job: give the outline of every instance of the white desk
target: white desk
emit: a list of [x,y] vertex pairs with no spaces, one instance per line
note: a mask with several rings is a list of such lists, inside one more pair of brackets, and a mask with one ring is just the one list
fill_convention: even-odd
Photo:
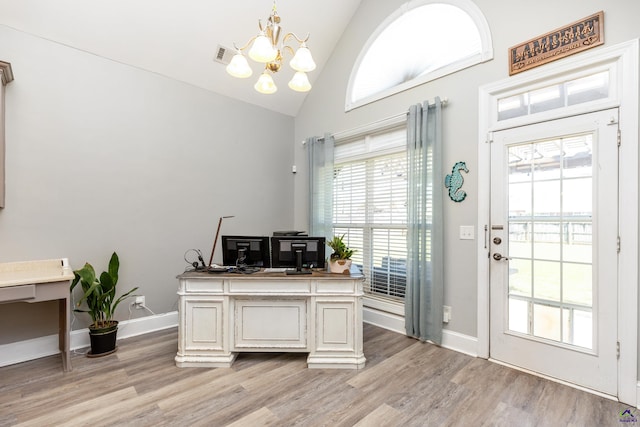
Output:
[[0,263],[0,303],[26,302],[30,303],[54,300],[58,300],[59,346],[61,352],[64,371],[71,371],[70,346],[70,282],[74,276],[70,268],[62,269],[62,259]]
[[179,275],[179,313],[178,350],[175,360],[177,367],[230,367],[239,352],[308,352],[307,364],[309,368],[332,368],[359,369],[364,367],[362,323],[362,275],[354,276],[315,272],[311,275],[287,275],[283,273],[263,273],[246,274],[189,272]]

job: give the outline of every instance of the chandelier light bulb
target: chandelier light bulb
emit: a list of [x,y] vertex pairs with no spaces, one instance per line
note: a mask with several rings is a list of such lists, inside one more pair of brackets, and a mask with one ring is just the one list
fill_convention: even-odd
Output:
[[294,56],[290,62],[290,65],[294,70],[302,72],[308,72],[312,71],[317,67],[312,57],[310,50],[307,48],[305,43],[302,43],[300,47],[296,52]]
[[235,55],[234,55],[230,63],[227,65],[226,70],[231,76],[239,78],[245,78],[249,77],[253,74],[252,70],[248,64],[247,59],[239,52]]
[[276,59],[278,51],[273,46],[271,42],[267,36],[262,31],[255,39],[251,48],[249,52],[249,57],[257,62],[263,63],[267,63],[272,61]]
[[312,87],[305,72],[299,71],[294,74],[294,76],[288,84],[289,88],[295,91],[300,92],[308,92]]
[[270,74],[266,71],[264,71],[259,78],[257,82],[254,86],[255,90],[261,93],[266,94],[272,94],[276,92],[277,88]]

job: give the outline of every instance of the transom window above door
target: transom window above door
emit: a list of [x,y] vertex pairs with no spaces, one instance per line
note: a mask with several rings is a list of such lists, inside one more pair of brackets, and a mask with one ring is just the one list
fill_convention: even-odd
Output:
[[471,0],[424,0],[406,3],[382,23],[370,37],[356,60],[347,89],[346,110],[352,109],[479,63],[487,61],[493,58],[489,28],[484,16]]

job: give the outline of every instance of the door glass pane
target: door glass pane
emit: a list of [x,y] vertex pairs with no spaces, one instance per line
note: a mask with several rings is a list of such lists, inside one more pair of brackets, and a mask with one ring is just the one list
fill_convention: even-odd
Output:
[[510,217],[521,216],[530,216],[532,212],[531,183],[532,182],[518,182],[509,184],[509,205],[510,209],[509,214]]
[[563,309],[563,342],[586,348],[592,348],[593,337],[592,336],[592,313],[589,311],[584,311],[577,309]]
[[588,178],[565,179],[563,182],[563,191],[562,198],[564,215],[579,216],[584,216],[589,215],[592,211],[592,195],[590,190],[592,185],[591,178],[587,177]]
[[539,337],[559,341],[561,337],[560,327],[561,323],[560,309],[561,308],[538,304],[534,304],[533,311],[533,335]]
[[532,258],[532,240],[530,235],[532,232],[532,223],[529,221],[521,221],[512,220],[509,225],[509,243],[510,241],[509,252],[511,257],[522,258]]
[[531,265],[532,261],[527,259],[511,259],[509,262],[509,295],[515,295],[531,297],[532,295],[532,270]]
[[573,105],[578,104],[594,100],[606,98],[609,92],[609,76],[608,72],[603,72],[572,81],[566,82],[567,98],[567,105]]
[[550,181],[545,181],[535,182],[533,186],[533,209],[534,215],[542,217],[550,217],[557,218],[561,208],[560,185],[560,180],[554,180]]
[[592,135],[581,135],[565,138],[563,141],[563,176],[567,178],[572,177],[592,177],[592,146],[593,140]]
[[592,154],[592,134],[585,134],[509,146],[508,212],[509,302],[508,325],[511,330],[541,338],[588,348],[592,346],[593,267],[592,226],[593,201]]
[[556,179],[560,177],[560,161],[562,154],[562,145],[563,141],[560,139],[553,139],[531,144],[532,150],[531,154],[534,167],[534,172],[533,179],[536,181],[544,181]]
[[509,301],[509,330],[526,334],[528,331],[528,323],[529,316],[528,309],[529,303],[525,300],[510,298]]
[[562,107],[564,104],[564,88],[562,84],[552,86],[533,91],[529,93],[530,109],[530,114],[546,111]]
[[586,307],[592,307],[592,269],[591,264],[585,264],[563,263],[563,295],[564,301],[571,304],[582,305]]
[[561,230],[560,223],[556,222],[542,222],[540,221],[535,223],[534,228],[533,253],[536,258],[549,260],[560,261],[561,259]]
[[581,347],[592,348],[593,336],[592,337],[593,323],[592,315],[591,311],[586,311],[574,310],[573,321],[573,337],[570,343]]
[[511,118],[517,117],[524,116],[528,114],[528,94],[520,94],[515,96],[504,98],[498,100],[498,120],[505,120]]
[[534,266],[533,274],[534,280],[534,298],[549,301],[560,301],[561,291],[561,284],[560,263],[556,262],[540,261],[534,260],[533,264]]

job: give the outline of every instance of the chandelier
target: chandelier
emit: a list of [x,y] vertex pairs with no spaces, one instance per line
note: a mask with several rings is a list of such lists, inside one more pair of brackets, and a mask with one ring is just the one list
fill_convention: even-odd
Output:
[[[306,73],[314,70],[316,65],[306,44],[308,37],[301,39],[293,33],[288,33],[280,40],[282,29],[274,0],[272,11],[267,21],[267,26],[263,27],[262,22],[258,20],[259,33],[248,41],[243,47],[239,48],[234,44],[236,52],[226,69],[230,75],[239,78],[249,78],[253,73],[243,52],[251,45],[248,54],[251,59],[259,63],[265,64],[265,68],[254,87],[259,92],[265,94],[272,94],[278,90],[271,75],[281,70],[283,59],[283,54],[287,53],[293,55],[288,65],[296,72],[287,85],[294,91],[303,92],[308,92],[312,88]],[[286,43],[294,39],[299,45],[294,55],[294,49]]]

